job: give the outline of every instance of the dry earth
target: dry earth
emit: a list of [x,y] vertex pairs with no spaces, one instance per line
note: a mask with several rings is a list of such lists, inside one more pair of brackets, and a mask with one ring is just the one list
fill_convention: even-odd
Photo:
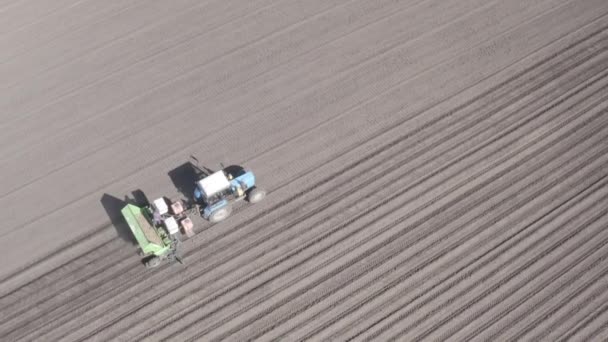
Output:
[[[53,0],[1,0],[0,7],[0,206],[3,210],[0,232],[0,335],[3,341],[118,341],[313,340],[317,341],[516,340],[608,340],[608,2],[604,0],[203,0]],[[211,169],[231,162],[252,168],[269,195],[263,203],[241,207],[226,221],[215,225],[199,222],[196,236],[184,242],[185,266],[165,265],[150,271],[142,266],[118,213],[125,197],[140,188],[150,198],[180,195],[170,174],[193,154]]]

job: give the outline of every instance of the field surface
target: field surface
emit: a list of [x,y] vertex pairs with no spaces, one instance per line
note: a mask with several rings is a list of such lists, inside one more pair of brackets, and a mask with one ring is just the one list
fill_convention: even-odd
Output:
[[[608,6],[607,0],[171,0],[0,0],[0,207],[4,209],[0,229],[0,336],[2,341],[296,341],[575,340],[608,340]],[[262,203],[239,205],[228,220],[214,225],[197,219],[196,235],[183,243],[184,265],[165,265],[148,271],[142,264],[119,212],[126,199],[141,189],[150,200],[162,196],[180,198],[190,186],[177,172],[192,154],[208,169],[236,163],[252,169],[268,195]]]

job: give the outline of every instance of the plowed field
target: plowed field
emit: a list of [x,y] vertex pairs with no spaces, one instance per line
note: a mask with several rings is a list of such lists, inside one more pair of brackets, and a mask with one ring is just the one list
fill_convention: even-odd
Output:
[[[315,341],[608,340],[608,9],[607,0],[201,0],[54,0],[0,0],[0,207],[3,211],[0,227],[0,340],[5,341],[204,341],[234,340]],[[183,243],[184,265],[166,264],[154,269],[145,269],[119,210],[140,189],[148,198],[189,196],[175,171],[193,155],[208,169],[236,163],[252,169],[268,196],[260,203],[238,205],[229,219],[216,224],[196,219],[196,235]]]

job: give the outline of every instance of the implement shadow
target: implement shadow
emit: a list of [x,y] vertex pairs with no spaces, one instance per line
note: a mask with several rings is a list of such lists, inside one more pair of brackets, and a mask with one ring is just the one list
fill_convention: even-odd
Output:
[[133,245],[136,245],[136,241],[127,223],[122,215],[121,210],[125,205],[130,204],[134,204],[135,201],[129,200],[125,195],[125,201],[108,194],[104,194],[101,199],[101,203],[105,210],[113,226],[116,230],[118,236],[123,240]]

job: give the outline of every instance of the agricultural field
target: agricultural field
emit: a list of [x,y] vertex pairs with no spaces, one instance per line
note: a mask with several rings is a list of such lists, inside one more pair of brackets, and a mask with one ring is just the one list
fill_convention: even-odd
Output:
[[[0,336],[2,341],[393,341],[477,340],[506,341],[608,340],[608,4],[607,0],[162,0],[0,0],[0,205],[4,210],[0,233]],[[193,155],[207,168],[218,169],[221,163],[243,165],[253,170],[268,196],[256,205],[239,205],[227,220],[214,224],[196,219],[195,236],[183,242],[183,264],[166,264],[146,270],[120,211],[127,200],[143,192],[148,198],[189,196],[175,171]]]

